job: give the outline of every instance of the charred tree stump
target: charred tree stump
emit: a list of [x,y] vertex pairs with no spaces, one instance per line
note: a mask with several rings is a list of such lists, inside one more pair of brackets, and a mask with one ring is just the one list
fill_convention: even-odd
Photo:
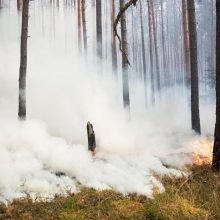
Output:
[[93,126],[89,121],[87,124],[87,128],[88,144],[88,150],[92,152],[93,156],[95,155],[96,144],[95,135],[93,128]]

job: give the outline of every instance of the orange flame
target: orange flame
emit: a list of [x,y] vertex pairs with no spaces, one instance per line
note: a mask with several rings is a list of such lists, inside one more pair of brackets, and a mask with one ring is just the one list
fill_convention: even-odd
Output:
[[194,149],[195,147],[195,152],[192,153],[193,164],[196,165],[198,165],[211,164],[212,160],[212,159],[213,141],[209,140],[208,138],[204,138],[203,140],[198,141],[194,143],[193,144]]

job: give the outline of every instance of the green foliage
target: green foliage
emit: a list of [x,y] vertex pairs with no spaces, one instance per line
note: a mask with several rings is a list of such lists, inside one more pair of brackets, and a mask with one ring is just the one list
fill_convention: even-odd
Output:
[[[151,207],[147,207],[145,210],[145,215],[148,220],[152,220],[156,219],[155,210]],[[158,218],[159,220],[161,219],[159,218]]]

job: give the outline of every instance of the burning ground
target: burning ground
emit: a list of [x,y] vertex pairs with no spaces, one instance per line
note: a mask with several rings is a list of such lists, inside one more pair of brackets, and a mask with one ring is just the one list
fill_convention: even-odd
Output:
[[[51,199],[58,195],[68,195],[68,193],[76,193],[83,187],[90,187],[98,190],[111,189],[126,195],[133,193],[137,193],[152,198],[155,191],[162,193],[165,189],[162,183],[161,178],[165,176],[176,178],[181,178],[189,176],[190,172],[185,168],[189,165],[196,164],[198,165],[210,163],[211,157],[212,142],[207,139],[198,140],[193,134],[189,135],[188,140],[184,137],[185,142],[182,141],[183,136],[178,137],[180,143],[175,143],[180,147],[172,147],[167,151],[163,150],[163,146],[156,149],[152,147],[141,147],[141,146],[124,151],[108,151],[104,148],[99,148],[95,157],[93,158],[90,152],[87,151],[87,147],[82,145],[72,145],[63,139],[49,135],[45,125],[37,121],[19,122],[8,125],[8,120],[0,137],[1,143],[1,159],[0,184],[1,188],[0,197],[2,203],[9,203],[18,198],[29,197],[34,200]],[[171,135],[169,142],[176,141],[177,137],[173,140]],[[170,137],[165,132],[166,140]],[[152,137],[146,140],[153,142]],[[163,139],[161,133],[159,138]],[[63,175],[56,175],[61,172]]]
[[[92,47],[87,62],[78,52],[77,38],[74,27],[76,20],[71,10],[63,16],[55,15],[57,20],[56,33],[54,37],[50,37],[50,19],[45,19],[45,29],[42,25],[42,13],[49,18],[51,14],[47,9],[41,13],[39,7],[31,7],[30,30],[27,84],[27,119],[25,123],[17,121],[18,77],[20,26],[17,18],[16,5],[11,1],[13,7],[2,11],[0,22],[2,26],[0,37],[0,59],[2,63],[0,67],[0,172],[0,187],[1,217],[16,219],[47,219],[95,218],[110,219],[118,218],[143,219],[145,217],[178,219],[181,215],[190,220],[192,216],[198,219],[218,219],[219,215],[218,207],[219,193],[219,176],[210,172],[208,167],[203,168],[200,173],[199,168],[188,169],[193,164],[199,165],[211,162],[212,140],[205,137],[213,133],[214,127],[214,101],[211,96],[205,100],[201,96],[200,105],[201,115],[202,137],[196,136],[190,129],[190,120],[189,105],[186,88],[176,85],[170,88],[162,88],[160,98],[157,93],[156,103],[145,108],[144,83],[139,80],[130,79],[130,114],[122,107],[122,80],[120,76],[117,80],[112,76],[111,68],[103,63],[104,73],[99,75],[97,61],[94,66]],[[92,121],[97,139],[97,153],[94,159],[87,149],[86,126],[87,121]]]
[[0,205],[0,219],[33,219],[37,220],[46,219],[168,219],[172,220],[175,219],[179,220],[186,219],[220,219],[220,202],[220,175],[213,173],[208,165],[204,166],[197,166],[191,167],[191,174],[186,178],[179,178],[179,179],[168,177],[162,178],[161,180],[166,189],[165,193],[159,194],[155,193],[153,200],[137,194],[132,194],[125,196],[119,193],[110,190],[98,191],[86,188],[82,189],[80,193],[63,198],[61,197],[57,197],[53,200],[49,202],[34,202],[30,199],[21,199],[15,200],[12,204],[7,207],[4,205]]

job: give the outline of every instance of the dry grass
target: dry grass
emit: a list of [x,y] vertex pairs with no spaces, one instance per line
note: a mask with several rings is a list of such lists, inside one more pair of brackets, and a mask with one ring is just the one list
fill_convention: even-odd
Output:
[[213,173],[207,165],[202,167],[196,167],[192,168],[192,175],[188,178],[178,179],[164,178],[163,182],[166,188],[166,192],[162,194],[156,194],[154,199],[152,200],[140,195],[133,194],[126,197],[116,192],[107,190],[103,191],[96,191],[92,189],[85,188],[79,193],[75,195],[71,195],[66,198],[56,198],[50,202],[37,202],[33,203],[30,199],[25,199],[14,201],[8,208],[1,204],[0,209],[0,219],[29,220],[37,220],[58,219],[62,220],[83,219],[104,219],[102,220],[111,219],[156,219],[160,220],[165,219],[175,220],[194,219],[202,220],[211,219],[220,219],[220,174]]

